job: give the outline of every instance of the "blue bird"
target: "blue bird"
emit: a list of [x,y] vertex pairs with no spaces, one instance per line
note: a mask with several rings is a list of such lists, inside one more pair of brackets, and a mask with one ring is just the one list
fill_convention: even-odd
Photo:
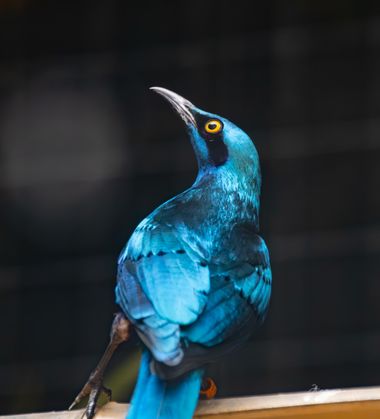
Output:
[[254,143],[246,133],[227,119],[202,110],[175,93],[161,87],[152,87],[153,90],[167,99],[185,122],[198,163],[198,174],[194,183],[190,188],[158,207],[138,225],[119,257],[116,291],[116,301],[126,317],[133,325],[144,346],[138,378],[128,415],[129,419],[161,418],[186,419],[192,417],[198,400],[205,366],[244,344],[265,318],[270,300],[272,278],[267,247],[259,232],[259,212],[261,179],[259,159]]

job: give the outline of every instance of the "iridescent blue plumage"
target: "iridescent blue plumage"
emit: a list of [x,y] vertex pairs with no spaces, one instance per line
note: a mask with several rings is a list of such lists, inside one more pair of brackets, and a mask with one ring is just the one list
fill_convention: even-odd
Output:
[[244,343],[266,316],[271,290],[271,274],[268,251],[264,241],[258,234],[259,199],[261,180],[258,154],[252,141],[242,130],[224,118],[202,111],[183,98],[165,89],[153,88],[165,97],[181,115],[187,125],[199,167],[198,175],[193,186],[159,207],[139,224],[120,256],[116,294],[117,302],[135,326],[138,334],[146,347],[133,399],[129,418],[170,418],[183,419],[192,417],[197,402],[203,366]]

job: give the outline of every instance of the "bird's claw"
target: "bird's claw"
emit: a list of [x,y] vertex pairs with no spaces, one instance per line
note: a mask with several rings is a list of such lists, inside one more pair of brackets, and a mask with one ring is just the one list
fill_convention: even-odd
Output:
[[72,404],[70,405],[69,410],[71,410],[85,398],[88,396],[88,402],[85,410],[84,415],[87,419],[92,419],[95,415],[95,411],[97,406],[97,402],[102,392],[106,395],[109,401],[111,401],[112,395],[112,391],[108,388],[103,385],[103,381],[102,377],[97,376],[96,372],[91,375],[89,379],[80,392],[76,397]]

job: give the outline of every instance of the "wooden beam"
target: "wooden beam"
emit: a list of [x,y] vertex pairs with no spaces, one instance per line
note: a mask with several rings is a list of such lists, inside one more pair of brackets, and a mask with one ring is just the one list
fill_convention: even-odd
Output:
[[[264,419],[269,418],[284,419],[380,419],[380,386],[339,390],[326,390],[258,396],[218,399],[207,401],[200,401],[195,417],[200,418],[230,419],[234,418],[243,419]],[[0,418],[29,419],[80,419],[83,414],[82,410],[26,414],[7,416],[0,416]],[[101,408],[97,414],[95,419],[124,419],[129,405],[110,402]]]

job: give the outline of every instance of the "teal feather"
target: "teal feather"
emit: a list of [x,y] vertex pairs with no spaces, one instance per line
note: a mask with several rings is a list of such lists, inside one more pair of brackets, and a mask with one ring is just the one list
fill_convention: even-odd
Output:
[[151,357],[147,351],[143,351],[138,378],[131,404],[131,408],[127,416],[128,419],[191,419],[196,406],[198,395],[200,390],[203,370],[195,370],[181,378],[174,381],[170,381],[162,380],[151,372],[150,367]]

